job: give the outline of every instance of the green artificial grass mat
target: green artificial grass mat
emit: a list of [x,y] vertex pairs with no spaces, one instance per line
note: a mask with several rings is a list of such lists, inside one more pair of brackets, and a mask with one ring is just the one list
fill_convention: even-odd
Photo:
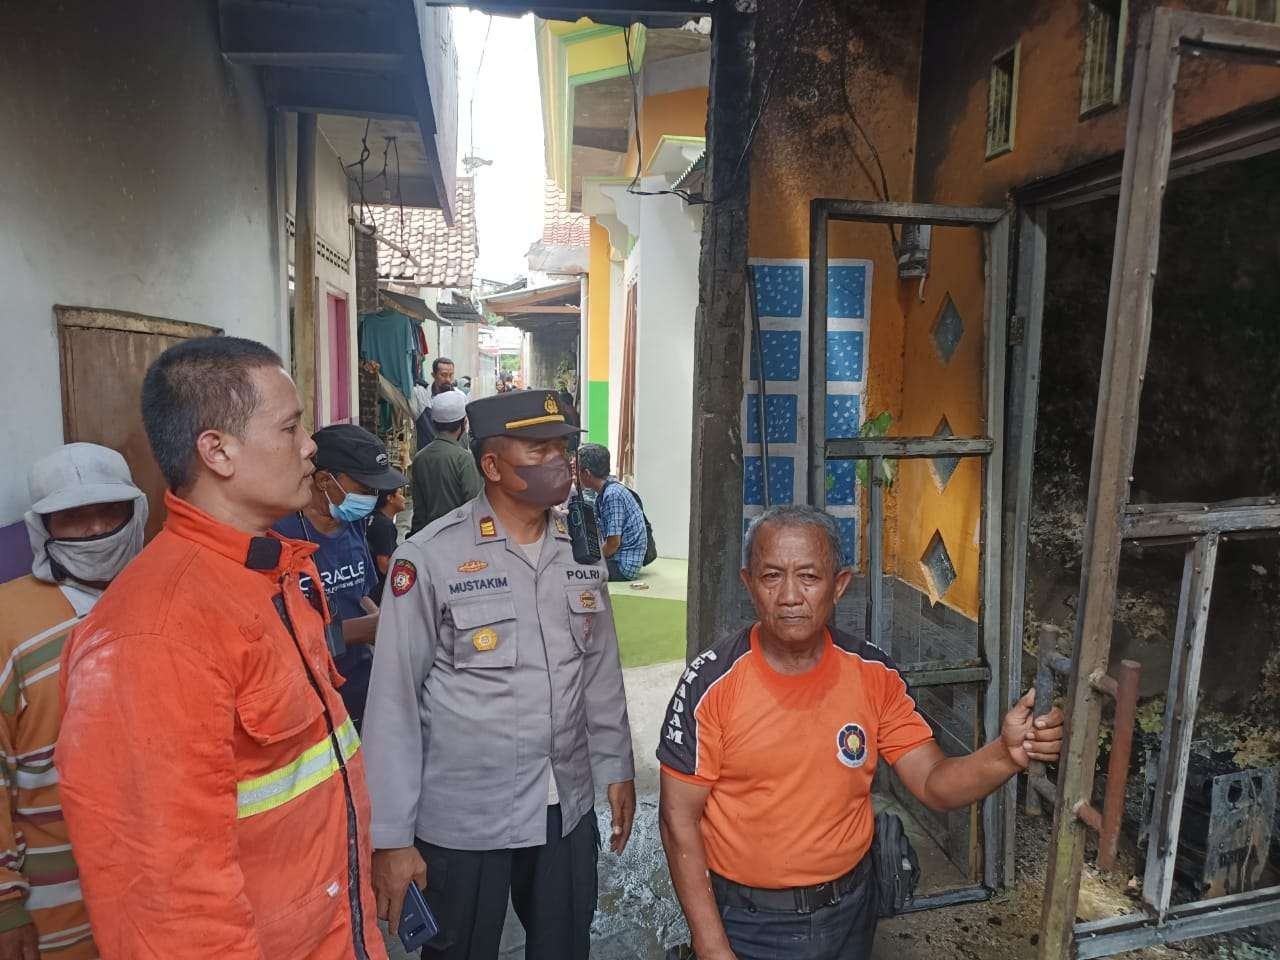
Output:
[[686,650],[686,602],[682,600],[623,596],[613,593],[611,599],[620,648],[622,667],[628,668],[684,659]]

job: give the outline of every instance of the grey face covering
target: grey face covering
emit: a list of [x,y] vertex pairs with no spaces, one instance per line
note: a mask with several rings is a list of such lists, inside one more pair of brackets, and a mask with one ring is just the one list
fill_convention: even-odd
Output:
[[142,549],[146,523],[149,515],[148,500],[140,493],[133,503],[133,514],[131,519],[116,529],[95,537],[67,539],[55,539],[49,536],[42,517],[30,511],[25,516],[33,554],[32,574],[39,579],[53,584],[68,577],[88,584],[113,580]]
[[145,523],[145,509],[140,520],[137,506],[132,518],[113,531],[94,537],[67,539],[49,539],[44,547],[52,561],[74,579],[88,583],[113,580],[142,549]]

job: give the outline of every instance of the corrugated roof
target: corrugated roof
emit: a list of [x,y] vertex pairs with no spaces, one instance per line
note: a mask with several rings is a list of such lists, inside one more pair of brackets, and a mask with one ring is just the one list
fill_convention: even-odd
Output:
[[403,208],[403,224],[399,205],[369,205],[365,208],[381,236],[408,252],[417,265],[403,252],[378,242],[378,278],[423,286],[471,289],[478,252],[478,240],[475,219],[474,178],[458,177],[456,186],[454,227],[447,226],[440,209]]

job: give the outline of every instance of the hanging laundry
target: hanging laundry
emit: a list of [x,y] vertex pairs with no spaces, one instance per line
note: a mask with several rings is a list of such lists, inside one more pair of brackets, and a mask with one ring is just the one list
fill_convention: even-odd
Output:
[[362,315],[359,325],[359,352],[361,358],[378,362],[383,375],[407,397],[411,396],[414,379],[414,370],[420,356],[416,322],[403,314],[385,308],[376,313]]

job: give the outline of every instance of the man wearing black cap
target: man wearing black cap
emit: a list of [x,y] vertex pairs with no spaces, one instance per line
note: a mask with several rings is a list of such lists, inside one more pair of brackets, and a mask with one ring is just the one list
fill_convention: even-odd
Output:
[[[362,724],[373,658],[372,647],[379,612],[373,597],[379,579],[365,537],[366,520],[376,505],[378,492],[395,490],[406,483],[403,474],[391,468],[385,446],[377,437],[356,424],[336,424],[321,429],[312,436],[316,446],[310,501],[300,510],[276,523],[272,529],[286,537],[318,545],[313,559],[320,574],[332,621],[329,631],[330,652],[346,682],[339,691],[358,732]],[[310,579],[303,583],[304,592],[310,592]]]
[[485,490],[476,499],[434,521],[400,547],[393,561],[383,602],[364,742],[374,814],[374,882],[380,912],[395,930],[408,882],[422,884],[442,931],[422,951],[429,960],[495,960],[509,900],[526,929],[526,960],[588,960],[590,926],[596,905],[598,829],[593,807],[597,788],[606,788],[612,815],[611,849],[621,853],[629,837],[635,808],[634,765],[618,649],[603,562],[580,564],[574,559],[565,519],[550,508],[564,502],[571,487],[566,438],[578,432],[553,391],[521,391],[472,401],[466,408]]

